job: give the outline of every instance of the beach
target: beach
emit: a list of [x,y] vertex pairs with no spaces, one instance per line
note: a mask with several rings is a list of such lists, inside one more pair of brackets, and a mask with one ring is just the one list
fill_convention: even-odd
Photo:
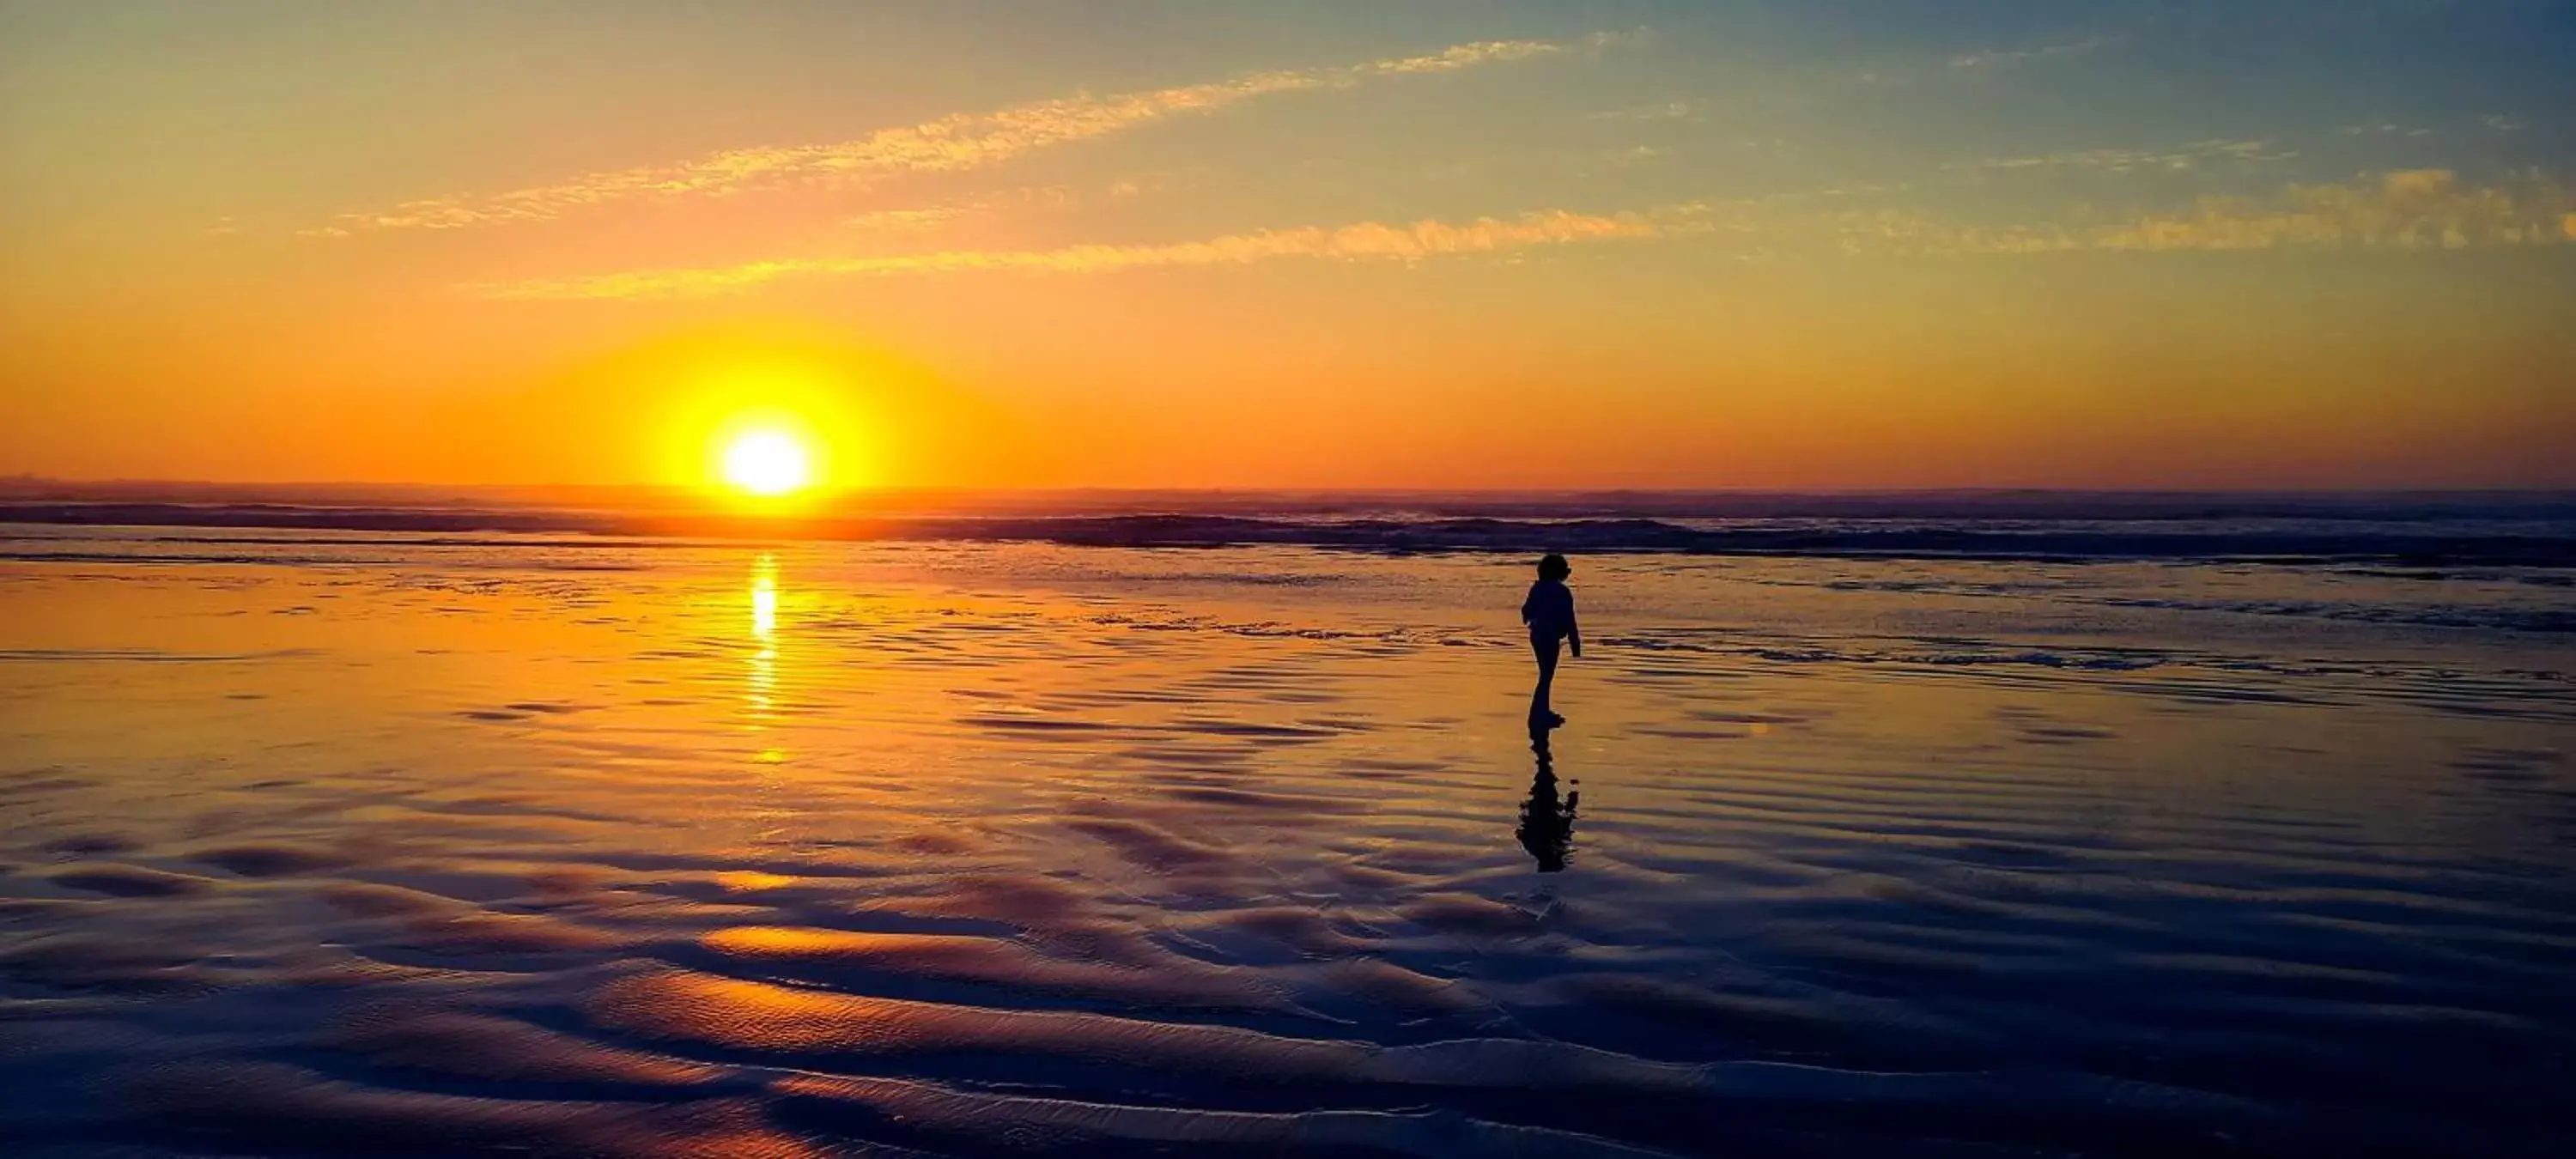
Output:
[[1072,0],[920,3],[796,0],[0,0],[0,1159],[2561,1159],[2576,1155],[2576,109],[2571,0],[2019,0]]
[[1574,559],[1586,651],[1561,669],[1543,756],[1526,728],[1532,661],[1515,616],[1532,558],[1503,551],[1344,550],[1291,543],[1147,548],[1002,541],[795,542],[522,534],[17,526],[0,541],[0,1138],[13,1156],[510,1153],[626,1155],[1743,1155],[2548,1154],[2568,1137],[2576,1028],[2576,670],[2563,568],[2161,558],[1729,557],[1610,549]]

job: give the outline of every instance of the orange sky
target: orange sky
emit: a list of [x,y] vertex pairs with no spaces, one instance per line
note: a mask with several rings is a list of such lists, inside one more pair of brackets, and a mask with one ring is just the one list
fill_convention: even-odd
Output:
[[[2450,11],[2268,23],[2141,19],[2139,4],[2070,4],[2048,25],[1995,18],[1826,29],[1786,5],[1635,4],[1190,9],[1113,36],[1071,5],[999,24],[958,10],[678,7],[388,6],[374,19],[260,4],[232,11],[0,7],[0,475],[478,483],[699,482],[714,432],[755,412],[813,431],[835,483],[856,486],[2576,486],[2575,201],[2547,63],[2496,53],[2564,30],[2541,17]],[[2217,73],[2197,51],[2222,36],[2242,59]]]

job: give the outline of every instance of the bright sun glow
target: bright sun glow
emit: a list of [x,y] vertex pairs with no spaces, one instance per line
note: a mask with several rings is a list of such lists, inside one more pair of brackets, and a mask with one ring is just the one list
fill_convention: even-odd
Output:
[[811,482],[812,464],[807,447],[796,437],[780,430],[755,430],[738,435],[723,449],[722,472],[725,481],[742,490],[759,496],[781,496],[800,490]]

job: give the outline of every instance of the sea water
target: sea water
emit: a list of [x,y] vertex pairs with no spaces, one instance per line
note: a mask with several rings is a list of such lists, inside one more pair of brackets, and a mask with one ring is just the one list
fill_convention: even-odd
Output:
[[1030,541],[823,542],[28,526],[0,529],[0,1138],[13,1155],[524,1153],[628,1155],[1063,1154],[1697,1155],[2551,1153],[2576,1125],[2576,667],[2563,568],[2095,552],[2074,559],[1596,551],[1574,561],[1585,648],[1556,684],[1562,729],[1531,735],[1524,554],[1296,545],[1109,547]]

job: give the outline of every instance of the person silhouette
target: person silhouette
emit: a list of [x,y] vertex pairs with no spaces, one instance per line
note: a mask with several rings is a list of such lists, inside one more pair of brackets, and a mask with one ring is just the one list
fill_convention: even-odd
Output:
[[1538,580],[1532,584],[1520,613],[1528,630],[1539,670],[1530,708],[1530,724],[1535,729],[1553,728],[1563,724],[1565,718],[1553,712],[1550,701],[1560,644],[1570,644],[1572,656],[1579,658],[1583,651],[1572,594],[1564,581],[1571,575],[1571,567],[1561,554],[1549,554],[1538,563]]
[[1569,860],[1580,790],[1566,793],[1560,802],[1547,732],[1544,728],[1532,728],[1531,740],[1537,767],[1528,797],[1522,804],[1516,836],[1523,847],[1534,859],[1539,873],[1563,872]]

